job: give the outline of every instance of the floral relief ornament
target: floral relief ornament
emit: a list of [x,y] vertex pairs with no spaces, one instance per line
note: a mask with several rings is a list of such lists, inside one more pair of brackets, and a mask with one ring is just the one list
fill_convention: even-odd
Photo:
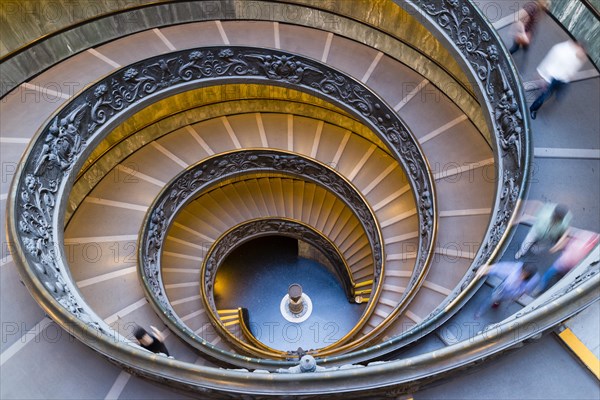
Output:
[[[366,90],[359,83],[325,67],[298,56],[256,49],[234,48],[216,48],[180,52],[136,63],[121,71],[116,72],[72,100],[71,105],[61,111],[45,129],[39,141],[33,146],[30,158],[27,162],[23,180],[19,183],[16,209],[16,219],[22,245],[26,252],[29,264],[35,267],[39,278],[48,284],[57,299],[72,305],[77,303],[76,296],[67,296],[70,288],[61,278],[64,266],[57,258],[55,238],[56,234],[52,229],[56,203],[64,194],[57,189],[63,187],[64,179],[72,174],[73,167],[87,146],[87,140],[102,126],[140,100],[167,87],[191,80],[224,76],[252,76],[277,80],[305,87],[336,98],[369,119],[380,129],[388,129],[393,121],[389,115],[385,115]],[[203,178],[212,179],[219,174],[219,166],[203,171]],[[397,137],[405,133],[405,129],[394,126],[391,133]],[[50,271],[58,271],[54,276],[44,275]],[[417,180],[425,179],[421,173]],[[417,186],[422,187],[422,182],[416,182]]]
[[440,2],[439,6],[430,1],[420,0],[418,3],[423,10],[431,16],[436,18],[439,26],[447,31],[454,43],[461,51],[475,71],[479,79],[485,83],[486,93],[493,100],[495,90],[490,78],[493,71],[497,69],[496,65],[499,59],[499,53],[498,48],[495,43],[490,43],[492,36],[486,27],[476,21],[472,14],[472,9],[458,0],[447,0]]

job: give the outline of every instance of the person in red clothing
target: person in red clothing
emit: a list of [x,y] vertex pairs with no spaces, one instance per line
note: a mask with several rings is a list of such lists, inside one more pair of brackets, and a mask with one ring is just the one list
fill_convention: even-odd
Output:
[[513,25],[513,44],[509,50],[512,55],[522,47],[526,51],[531,41],[535,27],[540,17],[542,12],[548,8],[550,2],[546,0],[536,0],[538,1],[527,2],[519,12],[519,20]]
[[535,294],[538,294],[548,289],[556,278],[560,278],[565,275],[588,255],[600,241],[600,236],[598,233],[586,231],[577,231],[572,234],[565,246],[561,255],[544,274],[538,288],[536,289]]

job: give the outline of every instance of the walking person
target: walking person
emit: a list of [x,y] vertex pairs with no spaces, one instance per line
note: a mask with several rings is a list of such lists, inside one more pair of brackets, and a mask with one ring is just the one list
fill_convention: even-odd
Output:
[[530,113],[531,119],[536,119],[537,112],[543,104],[554,92],[559,91],[570,81],[583,65],[586,59],[586,55],[582,45],[572,39],[553,46],[537,68],[539,75],[543,78],[546,83],[545,87],[530,107]]
[[560,279],[581,262],[594,248],[600,240],[600,234],[584,230],[573,233],[569,238],[560,256],[550,267],[544,274],[542,278],[539,286],[535,294],[543,292],[549,288],[555,279]]
[[526,3],[519,11],[518,15],[519,19],[512,27],[513,44],[509,50],[512,55],[522,47],[526,52],[530,44],[534,33],[534,30],[540,18],[543,11],[548,9],[550,2],[547,0],[538,0]]
[[552,253],[558,250],[561,240],[567,239],[568,230],[572,215],[566,206],[559,204],[548,203],[543,205],[536,215],[536,219],[519,249],[515,255],[516,260],[527,254],[534,244],[537,248],[533,250],[537,252],[543,248],[549,248]]
[[151,326],[152,333],[147,332],[144,328],[138,326],[135,330],[134,333],[135,338],[139,341],[140,346],[154,353],[161,354],[161,353],[169,357],[171,357],[164,343],[164,338],[160,332],[155,327]]
[[517,262],[501,262],[491,265],[487,264],[480,267],[478,271],[475,280],[485,275],[491,275],[499,277],[503,280],[494,290],[489,298],[482,303],[475,315],[478,319],[488,307],[497,308],[503,301],[515,301],[524,294],[529,294],[533,292],[539,283],[539,275],[535,266],[529,263]]

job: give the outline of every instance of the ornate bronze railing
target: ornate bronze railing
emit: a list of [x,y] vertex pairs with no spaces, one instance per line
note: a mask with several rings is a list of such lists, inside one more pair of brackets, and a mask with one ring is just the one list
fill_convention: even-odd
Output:
[[[30,278],[24,280],[44,293],[43,298],[63,304],[65,316],[73,315],[80,320],[89,322],[89,327],[110,335],[117,335],[86,305],[70,278],[62,243],[62,222],[67,199],[75,175],[95,146],[127,115],[143,107],[146,103],[158,100],[172,94],[202,85],[244,81],[286,86],[309,92],[332,102],[345,109],[373,129],[400,161],[406,171],[417,205],[420,227],[419,246],[415,274],[423,274],[428,266],[435,234],[436,218],[431,174],[415,139],[393,110],[362,84],[331,68],[309,59],[279,51],[239,47],[216,47],[183,51],[160,56],[136,63],[113,74],[87,89],[67,103],[37,135],[25,155],[18,172],[10,197],[10,236],[20,250],[16,258]],[[211,349],[212,355],[228,359],[229,355],[204,342]],[[370,299],[374,304],[379,294],[377,290]],[[150,241],[151,245],[160,245],[159,241]]]
[[[273,235],[284,236],[303,241],[319,249],[329,262],[335,269],[349,300],[353,301],[355,284],[351,271],[338,247],[326,237],[323,233],[303,222],[287,218],[269,218],[259,218],[243,222],[231,228],[216,239],[203,260],[200,275],[200,286],[203,303],[213,324],[218,327],[228,340],[235,346],[251,353],[254,347],[270,350],[274,354],[284,354],[288,359],[296,353],[288,353],[278,352],[263,344],[257,347],[256,342],[260,343],[252,334],[242,319],[240,319],[245,337],[250,341],[251,347],[230,332],[223,323],[222,319],[217,314],[217,307],[215,303],[214,285],[219,267],[231,253],[241,245],[256,238]],[[373,280],[371,280],[370,289],[373,285]]]
[[[187,60],[181,56],[170,58],[161,58],[166,64],[167,68],[160,71],[160,77],[150,69],[129,68],[122,76],[122,81],[114,80],[116,90],[107,97],[108,87],[104,82],[94,88],[93,97],[97,100],[89,102],[88,135],[94,132],[97,126],[106,122],[109,113],[115,115],[130,103],[158,92],[157,88],[186,83],[187,79],[192,80],[196,70],[196,77],[203,77],[202,64],[207,76],[221,76],[225,75],[249,78],[259,71],[248,67],[247,59],[239,59],[231,49],[225,49],[215,57],[214,53],[208,51],[208,58],[201,52],[189,52]],[[289,56],[274,57],[264,53],[259,55],[253,54],[253,61],[257,61],[262,66],[267,78],[282,81],[286,84],[300,83],[303,79],[316,73],[326,78],[320,81],[312,79],[311,85],[327,96],[337,97],[353,107],[353,112],[367,115],[371,124],[379,125],[386,139],[395,144],[391,147],[404,153],[401,159],[405,164],[413,166],[424,165],[413,156],[419,152],[416,145],[398,146],[403,141],[410,141],[410,135],[401,134],[407,131],[393,121],[395,113],[381,110],[386,106],[376,102],[377,107],[371,108],[356,94],[365,92],[361,89],[354,93],[346,79],[336,81],[330,73],[323,73],[307,64],[294,64]],[[87,106],[82,104],[60,119],[61,127],[57,126],[58,117],[52,130],[72,131],[72,139],[60,157],[75,161],[80,148],[82,135],[85,144],[85,135],[80,134],[78,120],[87,117]],[[421,219],[421,234],[432,239],[430,229],[434,223],[430,180],[425,179],[422,169],[407,168],[412,172],[408,177],[414,182],[416,178],[424,183],[417,188],[416,193],[420,211],[426,211]],[[49,139],[50,145],[40,150],[37,158],[39,164],[59,159],[62,168],[69,171],[69,162],[65,163],[58,157],[53,158],[48,155],[41,154],[53,145],[57,149],[64,139],[58,144],[58,138]],[[40,189],[45,183],[39,177],[42,165],[29,166],[29,170],[33,170],[33,174],[21,173],[30,177],[30,184],[26,187]],[[44,238],[40,238],[39,252],[30,250],[30,254],[41,260],[48,254],[42,254],[47,243]],[[513,132],[503,132],[508,148],[521,138]],[[421,244],[419,251],[418,270],[429,256],[429,251],[424,252]],[[504,113],[509,120],[514,116],[509,106],[512,98],[506,101]],[[278,70],[285,66],[285,74],[279,74]],[[86,116],[79,115],[85,111]],[[90,95],[91,89],[85,92]],[[421,243],[429,242],[421,239]]]
[[[472,3],[460,0],[408,1],[394,0],[400,5],[404,4],[413,10],[423,24],[432,28],[431,30],[447,47],[471,74],[481,102],[487,111],[486,117],[495,134],[493,141],[498,184],[490,223],[469,271],[444,301],[424,319],[413,327],[373,348],[369,355],[381,355],[399,348],[432,331],[449,319],[472,296],[482,283],[474,278],[476,270],[486,262],[492,262],[500,256],[512,238],[521,200],[525,198],[528,187],[526,178],[529,173],[532,157],[529,122],[524,92],[518,74],[505,47],[487,20]],[[354,354],[328,357],[331,362],[355,362],[360,359]]]
[[[139,271],[147,296],[164,322],[195,348],[202,349],[204,345],[197,335],[184,324],[175,313],[167,298],[161,275],[161,256],[162,246],[168,231],[178,212],[190,202],[225,180],[250,178],[259,173],[275,173],[295,177],[318,184],[332,193],[346,204],[359,221],[371,247],[373,274],[373,286],[375,293],[379,293],[384,269],[383,242],[379,225],[373,211],[358,190],[348,181],[331,168],[319,162],[289,152],[267,149],[253,149],[228,152],[210,157],[184,170],[162,189],[149,209],[139,237]],[[215,314],[216,308],[212,294],[214,280],[220,263],[237,240],[242,240],[236,235],[261,226],[253,222],[227,232],[216,241],[203,263],[200,275],[202,298],[212,320],[231,342],[256,355],[263,357],[286,359],[293,355],[281,351],[268,354],[263,350],[245,345],[224,330]],[[377,295],[374,295],[354,328],[338,342],[344,342],[365,324],[377,302]],[[268,231],[278,228],[283,233],[295,226],[299,235],[307,235],[315,230],[299,230],[299,224],[280,224],[283,220],[266,222],[262,227]],[[348,298],[354,284],[350,270],[342,271],[346,277]],[[313,242],[317,243],[320,235],[315,233]]]

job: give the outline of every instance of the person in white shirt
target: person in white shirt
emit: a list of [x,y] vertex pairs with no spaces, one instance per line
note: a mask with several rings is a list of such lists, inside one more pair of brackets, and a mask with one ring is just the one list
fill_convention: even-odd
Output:
[[570,40],[554,45],[537,68],[538,73],[547,83],[546,87],[530,107],[530,115],[532,119],[536,118],[537,112],[544,102],[556,91],[568,83],[584,64],[586,57],[583,47],[577,42],[573,40]]

